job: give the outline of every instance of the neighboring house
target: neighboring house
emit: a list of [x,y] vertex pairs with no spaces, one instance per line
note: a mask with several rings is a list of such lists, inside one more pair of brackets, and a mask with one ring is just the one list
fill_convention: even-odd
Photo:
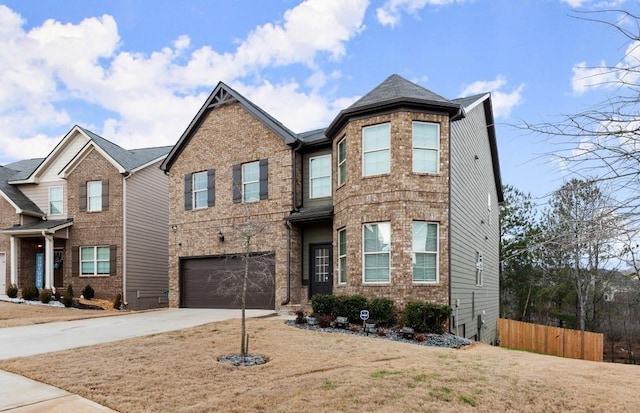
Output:
[[163,147],[127,150],[79,126],[74,126],[46,158],[21,161],[0,167],[0,287],[3,294],[9,282],[21,288],[27,285],[60,291],[71,284],[77,297],[88,283],[93,287],[97,298],[114,299],[119,292],[129,309],[141,309],[166,305],[168,285],[167,271],[168,179],[158,167],[171,148]]
[[495,340],[499,301],[498,287],[499,205],[503,199],[490,95],[486,94],[450,101],[394,74],[355,103],[341,112],[326,129],[296,134],[224,83],[219,83],[160,167],[169,175],[170,214],[169,257],[170,307],[225,307],[239,302],[219,286],[238,265],[246,240],[239,231],[247,220],[266,224],[264,230],[253,238],[250,251],[271,254],[275,259],[271,268],[273,279],[249,288],[248,306],[280,310],[307,303],[315,293],[393,298],[400,310],[411,300],[426,300],[453,307],[450,330],[459,335],[487,342]]

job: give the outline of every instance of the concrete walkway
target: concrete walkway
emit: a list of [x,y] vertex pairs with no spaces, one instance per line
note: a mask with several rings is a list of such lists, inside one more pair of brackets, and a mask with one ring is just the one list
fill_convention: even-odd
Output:
[[[69,321],[0,329],[0,359],[28,356],[109,342],[182,329],[217,321],[240,318],[240,310],[208,309],[163,309],[154,311],[135,313],[118,316]],[[91,401],[57,388],[0,370],[0,412],[26,413],[47,412],[113,412],[113,410],[99,405]],[[247,318],[274,315],[274,311],[264,310],[247,310]]]

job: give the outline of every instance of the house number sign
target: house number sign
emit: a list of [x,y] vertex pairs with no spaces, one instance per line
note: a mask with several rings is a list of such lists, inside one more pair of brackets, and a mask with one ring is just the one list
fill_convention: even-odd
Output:
[[360,318],[364,321],[366,321],[369,317],[369,311],[367,310],[361,310],[360,313]]

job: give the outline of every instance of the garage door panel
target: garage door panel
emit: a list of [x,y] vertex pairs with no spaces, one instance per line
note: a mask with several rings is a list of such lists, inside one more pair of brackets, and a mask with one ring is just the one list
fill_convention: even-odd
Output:
[[[236,296],[240,294],[237,289],[241,285],[244,268],[242,257],[234,256],[221,257],[181,259],[180,273],[181,295],[181,307],[200,308],[241,308],[241,300]],[[250,281],[247,291],[247,298],[246,309],[275,309],[275,285],[274,280],[275,268],[273,254],[268,254],[268,261],[262,260],[250,261]],[[237,290],[233,292],[222,285],[230,282]],[[265,262],[268,276],[264,278]]]

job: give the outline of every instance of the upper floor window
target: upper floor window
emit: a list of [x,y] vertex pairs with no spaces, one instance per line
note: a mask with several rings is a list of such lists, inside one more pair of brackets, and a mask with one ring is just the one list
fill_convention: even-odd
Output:
[[215,169],[207,169],[209,170],[186,174],[184,178],[185,209],[187,210],[211,207],[215,205]]
[[63,187],[61,186],[49,187],[49,215],[58,215],[63,214],[63,208],[64,204],[63,199]]
[[192,176],[192,185],[193,207],[194,209],[207,207],[207,171],[201,171],[203,172],[194,173]]
[[390,123],[383,124],[365,127],[362,129],[363,151],[363,176],[368,176],[389,173],[390,169]]
[[110,275],[110,264],[111,260],[110,254],[111,246],[92,246],[88,247],[80,247],[80,275],[85,276]]
[[262,160],[241,164],[233,165],[233,203],[248,202],[252,202],[268,198],[268,159],[260,159]]
[[102,194],[103,190],[102,185],[102,181],[88,181],[87,184],[87,210],[93,212],[98,211],[102,211]]
[[435,123],[417,122],[412,122],[413,148],[413,172],[420,173],[437,173],[439,164],[439,124]]
[[337,163],[338,161],[338,186],[339,186],[345,183],[347,174],[346,165],[346,136],[339,141],[337,146],[338,150]]
[[390,280],[390,222],[380,222],[380,223],[363,224],[363,278],[365,283],[388,283]]
[[347,283],[347,257],[346,230],[345,228],[338,230],[338,263],[339,283]]
[[318,198],[331,196],[331,155],[325,155],[314,157],[309,159],[310,198]]
[[438,283],[438,224],[418,221],[414,221],[412,226],[413,234],[413,281],[423,283]]

